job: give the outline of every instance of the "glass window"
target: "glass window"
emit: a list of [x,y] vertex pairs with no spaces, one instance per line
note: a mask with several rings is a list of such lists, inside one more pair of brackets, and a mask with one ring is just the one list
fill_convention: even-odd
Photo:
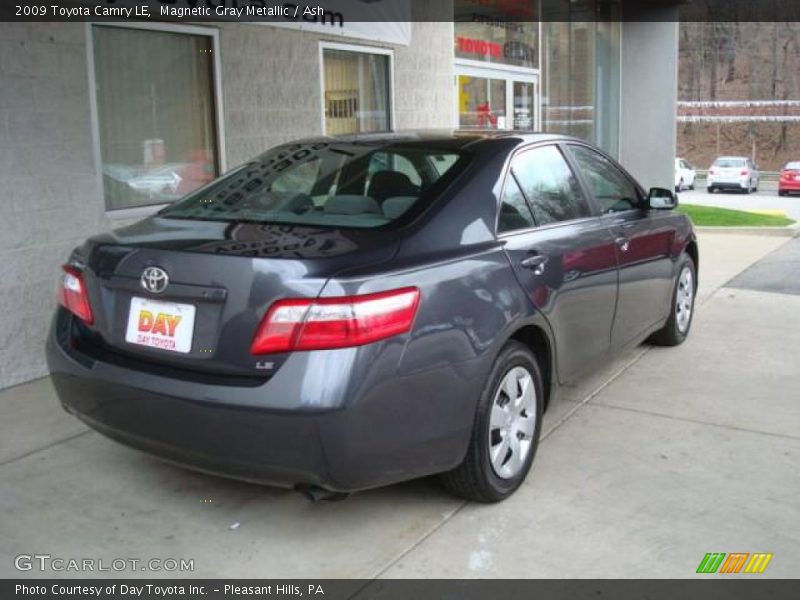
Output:
[[511,231],[533,227],[535,224],[532,214],[525,198],[521,191],[517,182],[513,175],[509,175],[507,178],[498,219],[498,233]]
[[434,170],[440,176],[452,167],[454,163],[457,159],[457,155],[451,154],[437,154],[430,157],[431,162]]
[[389,56],[325,48],[323,52],[325,130],[328,135],[389,131],[391,127],[390,118]]
[[209,36],[105,26],[92,26],[92,35],[96,94],[103,181],[106,209],[111,210],[170,202],[200,187],[218,175],[218,151],[215,117],[216,110],[213,83],[213,39]]
[[416,167],[406,157],[396,153],[376,152],[372,157],[369,167],[370,175],[382,171],[395,171],[405,176],[413,185],[418,186],[422,185],[422,179]]
[[635,208],[639,205],[640,195],[636,187],[629,178],[604,156],[584,146],[571,145],[570,149],[589,188],[596,199],[603,213],[623,211]]
[[621,21],[619,3],[613,2],[543,0],[543,12],[547,12],[549,17],[542,25],[542,126],[545,131],[576,136],[595,143],[613,156],[618,156],[619,134]]
[[721,168],[741,168],[746,166],[746,160],[742,158],[719,158],[714,161],[713,166]]
[[454,48],[456,58],[529,68],[538,68],[538,38],[539,18],[537,2],[477,2],[473,0],[454,0]]
[[[457,173],[461,172],[466,159],[462,154],[413,144],[396,143],[376,147],[375,143],[316,142],[293,144],[275,148],[158,213],[163,217],[182,218],[234,222],[247,222],[356,228],[373,228],[389,225],[415,206],[429,204]],[[441,173],[428,167],[435,157],[441,157],[452,166]],[[414,183],[408,173],[409,169],[415,173],[421,185]]]
[[458,79],[459,93],[459,127],[466,129],[503,129],[507,128],[506,117],[506,80],[459,75]]
[[546,146],[523,152],[514,159],[512,169],[532,207],[534,218],[539,225],[591,216],[591,210],[583,196],[576,178],[559,150],[554,146]]

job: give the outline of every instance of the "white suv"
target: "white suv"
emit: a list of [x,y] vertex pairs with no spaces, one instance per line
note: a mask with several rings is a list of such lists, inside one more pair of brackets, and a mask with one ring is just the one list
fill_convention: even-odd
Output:
[[758,168],[750,158],[744,157],[727,156],[717,158],[709,169],[707,177],[707,189],[710,194],[719,189],[735,189],[747,193],[758,191],[759,177]]

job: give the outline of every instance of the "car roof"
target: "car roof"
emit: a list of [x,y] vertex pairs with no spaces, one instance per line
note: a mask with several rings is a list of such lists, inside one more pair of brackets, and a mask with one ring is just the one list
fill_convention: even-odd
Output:
[[719,156],[714,160],[724,160],[722,159],[728,160],[732,159],[739,160],[748,160],[749,158],[750,157],[740,156]]
[[337,142],[355,144],[363,143],[376,144],[382,143],[390,144],[408,142],[425,142],[455,149],[463,148],[478,143],[484,144],[504,140],[516,140],[520,143],[529,143],[541,141],[584,141],[574,137],[551,133],[509,130],[453,129],[416,129],[410,130],[391,132],[353,134],[336,136],[322,136],[297,140],[298,143],[331,142]]

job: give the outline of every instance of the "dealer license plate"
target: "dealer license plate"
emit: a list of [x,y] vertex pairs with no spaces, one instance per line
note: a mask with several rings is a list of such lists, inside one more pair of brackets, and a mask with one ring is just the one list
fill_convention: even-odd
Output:
[[126,333],[126,342],[139,345],[182,353],[189,353],[191,349],[196,308],[194,305],[159,301],[134,296],[131,301]]

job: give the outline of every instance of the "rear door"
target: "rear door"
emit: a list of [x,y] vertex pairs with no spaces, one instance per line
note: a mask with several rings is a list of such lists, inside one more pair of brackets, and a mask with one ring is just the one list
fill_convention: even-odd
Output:
[[612,337],[612,345],[619,348],[636,339],[653,326],[666,318],[673,286],[673,265],[670,251],[676,234],[674,222],[670,211],[653,211],[643,208],[646,204],[645,194],[634,180],[609,158],[585,145],[569,144],[568,148],[587,187],[603,214],[602,220],[613,234],[619,267],[619,290],[617,308]]
[[550,323],[555,340],[559,379],[566,382],[594,365],[608,353],[617,293],[617,271],[613,237],[584,193],[558,145],[543,145],[522,151],[515,156],[505,182],[498,222],[498,233],[517,276],[536,308],[544,314]]

